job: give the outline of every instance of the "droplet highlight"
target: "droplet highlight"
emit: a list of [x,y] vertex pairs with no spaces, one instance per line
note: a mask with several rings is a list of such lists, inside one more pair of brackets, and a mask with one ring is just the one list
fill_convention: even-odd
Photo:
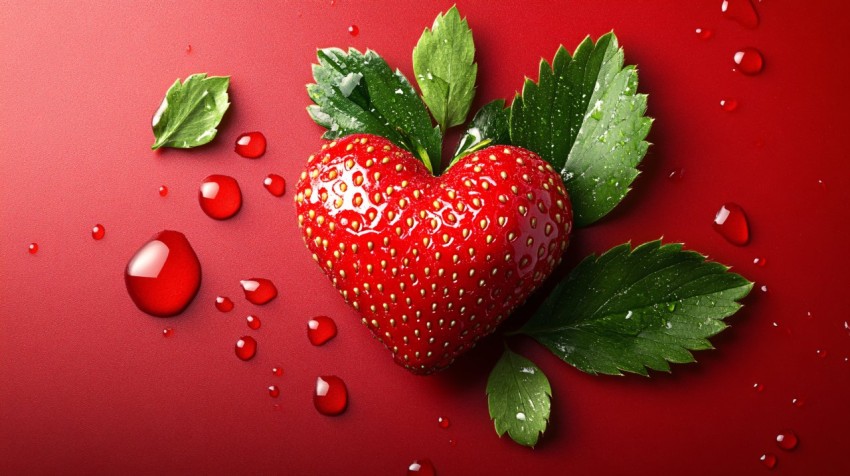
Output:
[[750,238],[748,222],[745,212],[739,205],[732,203],[726,203],[720,209],[715,216],[714,225],[715,230],[730,242],[736,245],[742,246],[747,244]]
[[267,142],[265,136],[260,132],[255,131],[242,134],[237,138],[235,146],[235,152],[241,156],[246,158],[255,159],[261,157],[266,152]]

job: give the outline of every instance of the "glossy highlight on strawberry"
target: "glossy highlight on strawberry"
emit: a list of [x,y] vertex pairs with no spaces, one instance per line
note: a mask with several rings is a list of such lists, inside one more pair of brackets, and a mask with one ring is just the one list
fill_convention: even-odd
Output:
[[311,156],[296,188],[295,198],[299,224],[308,249],[346,301],[363,315],[361,321],[393,354],[395,361],[416,374],[426,374],[446,367],[481,338],[489,334],[544,281],[560,261],[572,226],[572,210],[560,174],[531,151],[511,146],[492,146],[461,158],[441,176],[434,177],[416,157],[382,137],[360,134],[325,144],[317,155]]

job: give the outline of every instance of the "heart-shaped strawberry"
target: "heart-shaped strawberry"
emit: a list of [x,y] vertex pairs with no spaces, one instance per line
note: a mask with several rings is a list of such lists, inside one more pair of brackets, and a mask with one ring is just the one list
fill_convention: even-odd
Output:
[[360,134],[323,145],[320,153],[310,157],[296,189],[296,208],[304,240],[316,260],[348,303],[362,314],[362,322],[393,354],[395,361],[416,374],[426,374],[445,367],[498,326],[554,270],[567,246],[573,212],[561,178],[553,168],[531,151],[511,146],[492,146],[461,158],[439,177],[434,177],[416,157],[382,137]]

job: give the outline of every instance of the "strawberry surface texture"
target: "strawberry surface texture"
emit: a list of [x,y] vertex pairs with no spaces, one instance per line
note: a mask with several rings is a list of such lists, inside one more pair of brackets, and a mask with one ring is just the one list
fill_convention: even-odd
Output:
[[323,144],[320,152],[311,156],[296,188],[295,200],[300,230],[311,255],[349,304],[362,315],[361,321],[391,352],[395,361],[415,374],[427,374],[446,367],[491,332],[545,280],[562,259],[572,226],[572,209],[563,181],[552,167],[533,152],[515,146],[492,146],[462,157],[440,176],[434,176],[414,155],[380,136],[357,134]]

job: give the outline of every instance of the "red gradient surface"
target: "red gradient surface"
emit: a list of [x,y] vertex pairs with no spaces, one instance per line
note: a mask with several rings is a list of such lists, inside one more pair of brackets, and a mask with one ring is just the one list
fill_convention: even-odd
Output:
[[[501,349],[501,338],[490,338],[445,373],[419,378],[398,367],[369,335],[311,259],[298,234],[290,192],[279,199],[263,189],[263,179],[273,171],[293,184],[322,133],[303,111],[316,47],[371,47],[412,78],[411,51],[423,29],[452,2],[357,2],[335,1],[272,4],[201,2],[102,5],[92,3],[20,2],[5,4],[0,12],[0,382],[0,473],[5,474],[274,474],[404,474],[412,461],[430,459],[440,474],[767,474],[761,454],[778,455],[773,474],[848,474],[850,347],[845,304],[850,173],[847,157],[848,64],[843,53],[850,3],[758,1],[759,26],[751,30],[721,16],[719,0],[692,2],[585,1],[558,5],[548,2],[459,2],[475,33],[479,65],[478,105],[513,93],[561,43],[573,48],[583,37],[615,30],[626,50],[626,62],[640,65],[640,90],[650,94],[649,114],[656,118],[641,175],[623,204],[601,223],[574,233],[566,264],[625,241],[679,240],[755,280],[756,288],[728,330],[713,340],[717,350],[697,354],[698,363],[651,377],[594,377],[575,371],[529,339],[509,340],[511,348],[534,360],[549,376],[554,396],[551,427],[534,451],[495,436],[484,397],[485,380]],[[124,290],[123,269],[139,245],[164,228],[184,232],[197,253],[204,273],[199,295],[182,315],[165,320],[140,313]],[[231,76],[231,107],[213,144],[189,151],[151,151],[150,119],[173,79],[198,72]],[[197,205],[198,183],[213,173],[234,176],[243,187],[244,206],[234,219],[210,220]],[[752,238],[746,247],[731,245],[711,227],[717,210],[728,201],[746,209]],[[318,375],[338,375],[350,394],[346,412],[336,418],[318,414],[312,400]],[[239,280],[259,275],[273,280],[281,295],[261,309],[244,299]],[[333,316],[340,334],[322,347],[314,347],[304,335],[304,321],[318,314]],[[257,130],[269,140],[264,157],[247,161],[232,150],[239,133]],[[732,72],[734,52],[753,46],[764,54],[764,70],[754,77]],[[256,357],[246,363],[234,355],[233,343],[248,332],[259,343]],[[777,448],[776,435],[788,429],[799,438],[791,452]],[[236,312],[220,313],[213,304],[217,295],[232,297]],[[244,315],[261,314],[262,329],[246,329]],[[93,223],[110,230],[101,241],[90,237]],[[724,112],[718,101],[737,100],[735,111]],[[268,386],[278,385],[281,396],[269,399]],[[440,416],[452,420],[448,430],[436,424]],[[696,28],[713,31],[702,40]]]

